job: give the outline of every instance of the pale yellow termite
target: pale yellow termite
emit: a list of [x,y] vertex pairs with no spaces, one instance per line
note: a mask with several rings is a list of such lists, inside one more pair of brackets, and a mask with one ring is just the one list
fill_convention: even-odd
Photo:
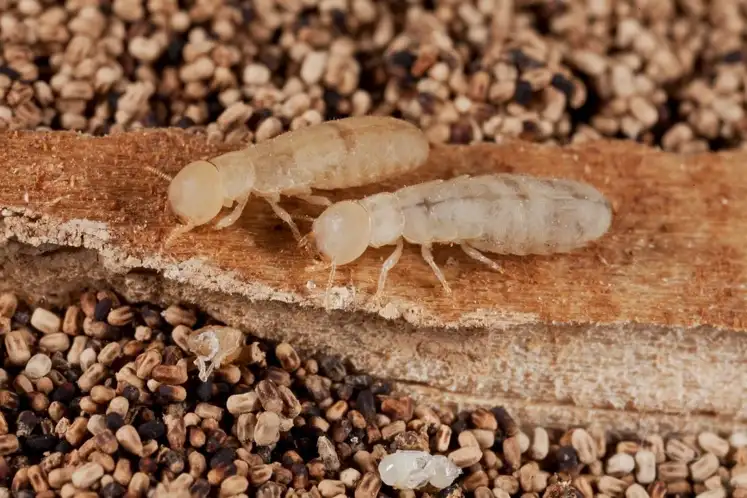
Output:
[[199,160],[186,165],[171,181],[168,191],[168,201],[172,211],[185,224],[176,228],[166,241],[167,245],[180,235],[209,222],[218,216],[222,208],[234,206],[232,211],[216,223],[215,228],[222,229],[235,223],[241,215],[251,195],[260,196],[268,202],[277,216],[289,225],[296,240],[301,238],[299,231],[288,212],[279,205],[281,195],[294,196],[313,204],[327,206],[332,203],[325,197],[312,194],[312,189],[328,190],[355,187],[377,182],[414,170],[425,162],[429,153],[429,143],[422,131],[409,122],[391,117],[375,116],[360,116],[331,121],[285,133],[243,149],[223,154],[208,160]]
[[382,266],[374,299],[378,298],[383,290],[388,273],[401,257],[404,241],[421,246],[422,257],[428,263],[448,295],[451,290],[441,271],[434,261],[431,249],[434,244],[458,244],[467,255],[497,271],[501,271],[499,264],[484,255],[481,251],[506,255],[543,255],[568,252],[582,247],[605,234],[611,225],[612,207],[604,195],[588,184],[566,179],[549,179],[506,173],[471,177],[466,175],[447,180],[437,180],[406,187],[391,193],[380,193],[357,200],[346,200],[331,205],[314,221],[311,232],[301,241],[306,245],[313,240],[325,266],[331,267],[327,292],[334,277],[335,268],[357,260],[368,247],[397,246]]

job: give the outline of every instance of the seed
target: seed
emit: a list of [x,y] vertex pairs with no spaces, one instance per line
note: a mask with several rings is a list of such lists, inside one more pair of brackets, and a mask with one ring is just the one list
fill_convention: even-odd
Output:
[[530,448],[530,457],[538,461],[544,460],[549,452],[549,436],[546,430],[540,426],[534,429],[532,441]]
[[111,310],[107,315],[106,320],[110,325],[117,326],[124,326],[130,323],[134,317],[134,314],[130,306],[122,306]]
[[173,326],[184,325],[190,328],[194,327],[197,321],[195,314],[191,311],[175,305],[172,305],[162,312],[161,315],[167,323]]
[[107,369],[103,364],[95,363],[88,367],[78,380],[78,386],[82,392],[86,393],[90,391],[92,387],[100,383],[107,375]]
[[13,331],[6,334],[4,342],[8,358],[11,364],[20,366],[26,364],[31,357],[31,352],[22,332],[18,331]]
[[466,468],[479,462],[482,457],[482,450],[477,446],[466,446],[453,451],[447,455],[449,459],[460,468]]
[[0,456],[8,455],[14,453],[18,450],[20,446],[18,438],[12,434],[6,434],[1,436],[0,437]]
[[332,472],[337,472],[340,468],[340,461],[333,443],[325,436],[321,436],[317,441],[317,449],[327,471]]
[[38,379],[47,375],[51,371],[52,365],[52,361],[47,355],[39,353],[30,358],[24,370],[25,374],[32,379]]
[[116,435],[117,440],[126,450],[135,455],[139,456],[143,455],[143,446],[137,430],[131,425],[124,425],[117,430]]
[[76,488],[87,489],[90,487],[104,475],[104,469],[100,464],[91,462],[78,467],[72,475],[72,483]]
[[607,460],[607,473],[614,476],[621,476],[629,473],[633,471],[635,467],[635,461],[634,457],[626,453],[617,453]]
[[674,462],[667,462],[663,463],[658,466],[658,476],[660,480],[669,483],[688,478],[689,472],[687,464],[683,461],[676,461]]
[[366,472],[357,484],[354,494],[354,498],[375,498],[378,494],[381,488],[382,484],[381,480],[376,472]]
[[695,450],[685,444],[677,439],[672,438],[667,441],[666,448],[666,454],[673,460],[687,463],[695,459],[696,455]]
[[596,445],[593,439],[587,431],[583,429],[574,429],[571,435],[571,443],[577,454],[580,462],[586,464],[590,464],[596,460],[597,460],[597,450]]
[[116,452],[118,448],[117,438],[115,436],[110,430],[106,429],[101,432],[95,435],[94,439],[95,443],[99,450],[107,454],[112,454]]
[[698,435],[698,443],[703,450],[711,453],[718,458],[723,458],[727,456],[730,448],[729,442],[725,439],[720,437],[716,434],[711,432],[704,432]]
[[62,323],[61,319],[55,314],[43,308],[36,308],[32,314],[30,322],[33,327],[45,334],[52,334],[60,331]]
[[318,485],[319,491],[324,498],[332,498],[338,495],[344,495],[346,491],[345,485],[342,481],[338,480],[324,479]]
[[254,432],[254,440],[257,445],[262,446],[267,446],[276,443],[280,437],[280,419],[277,413],[267,411],[259,414],[257,420]]
[[232,414],[238,414],[258,411],[262,406],[259,400],[259,395],[254,391],[250,391],[246,393],[233,395],[228,398],[226,405],[227,410]]
[[289,343],[280,343],[276,348],[275,352],[278,359],[284,369],[289,372],[294,372],[300,367],[301,361],[295,349]]
[[707,453],[690,465],[690,470],[692,478],[695,482],[703,482],[717,471],[720,465],[718,457],[712,453]]
[[225,497],[237,495],[244,492],[248,489],[249,483],[247,478],[239,475],[227,477],[221,484],[220,491],[220,497]]
[[623,495],[628,486],[626,482],[620,479],[605,475],[600,478],[597,484],[599,491],[609,496],[618,496]]
[[656,456],[652,451],[646,450],[641,450],[636,453],[635,457],[636,467],[637,465],[636,480],[642,484],[651,484],[656,478]]
[[255,391],[257,394],[260,402],[265,410],[277,413],[282,413],[283,405],[277,385],[272,380],[262,380],[256,386]]
[[97,358],[98,362],[104,365],[109,366],[121,355],[121,347],[117,342],[113,342],[106,345],[100,352]]

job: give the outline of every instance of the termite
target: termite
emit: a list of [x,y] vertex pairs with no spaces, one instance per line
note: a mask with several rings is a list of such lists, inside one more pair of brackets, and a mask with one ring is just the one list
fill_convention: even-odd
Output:
[[236,360],[241,355],[244,344],[244,334],[240,330],[225,326],[211,325],[195,331],[187,337],[187,346],[196,356],[195,362],[198,368],[198,376],[201,381],[206,382],[213,371]]
[[301,244],[314,244],[322,259],[319,265],[331,268],[327,288],[328,293],[337,267],[353,262],[361,256],[368,247],[396,246],[395,251],[383,262],[374,299],[381,297],[388,273],[397,263],[403,251],[404,241],[421,246],[421,256],[432,269],[448,296],[452,290],[432,257],[433,244],[458,244],[466,255],[498,272],[502,272],[500,265],[486,256],[481,251],[504,255],[544,255],[569,252],[603,236],[611,226],[612,206],[601,192],[588,184],[566,179],[551,179],[505,173],[476,176],[465,175],[447,180],[436,180],[406,187],[394,192],[380,193],[357,200],[345,200],[329,206],[313,223],[311,232],[302,239]]
[[362,116],[339,119],[288,132],[239,150],[223,154],[208,160],[200,160],[189,163],[172,179],[168,191],[168,200],[171,210],[183,223],[172,232],[165,242],[167,246],[177,237],[213,220],[224,207],[234,209],[215,224],[215,229],[223,229],[232,225],[239,219],[251,195],[259,196],[268,202],[277,216],[289,226],[296,240],[301,240],[300,232],[288,213],[279,204],[281,195],[296,197],[315,205],[328,206],[333,204],[327,197],[312,194],[312,189],[328,190],[355,187],[377,182],[414,170],[425,162],[429,153],[429,142],[421,130],[407,121],[385,116]]

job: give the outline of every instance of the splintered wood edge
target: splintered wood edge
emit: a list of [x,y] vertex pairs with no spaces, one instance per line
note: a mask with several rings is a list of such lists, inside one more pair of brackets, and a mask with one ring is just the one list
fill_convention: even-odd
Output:
[[[747,234],[736,234],[727,221],[747,214],[747,185],[736,169],[747,157],[743,152],[683,156],[670,154],[626,142],[603,141],[572,147],[539,146],[510,140],[501,145],[435,146],[428,164],[414,175],[332,196],[334,200],[346,195],[356,197],[418,181],[468,172],[511,171],[548,174],[557,169],[581,178],[591,174],[616,207],[612,230],[594,247],[552,262],[519,262],[517,268],[531,276],[529,285],[514,281],[509,289],[494,293],[490,286],[501,285],[503,276],[479,272],[479,283],[461,282],[485,300],[480,305],[476,297],[455,304],[441,295],[437,284],[428,289],[419,288],[405,273],[391,275],[388,288],[398,287],[400,298],[390,293],[383,308],[369,302],[369,295],[353,285],[333,287],[331,308],[372,313],[387,319],[402,319],[415,326],[504,328],[515,324],[548,323],[647,323],[688,326],[703,324],[734,330],[747,326],[744,262]],[[240,147],[208,144],[203,139],[174,130],[152,130],[92,138],[70,133],[4,133],[0,140],[10,147],[27,140],[33,150],[6,150],[5,162],[11,164],[13,152],[26,156],[0,174],[0,207],[5,224],[4,236],[31,245],[54,244],[95,249],[107,267],[121,273],[137,267],[159,271],[165,278],[215,291],[242,295],[250,301],[273,300],[305,307],[322,307],[325,280],[294,282],[295,290],[284,283],[283,270],[272,269],[272,278],[266,278],[267,262],[254,277],[241,266],[241,253],[222,266],[215,262],[225,252],[218,248],[236,232],[201,233],[168,254],[154,250],[165,218],[137,219],[155,211],[141,211],[144,201],[103,197],[105,202],[100,208],[80,205],[89,197],[96,198],[101,193],[82,189],[73,209],[59,201],[67,191],[43,183],[51,168],[75,169],[79,155],[85,167],[100,169],[111,162],[112,172],[83,170],[76,173],[98,176],[91,185],[99,185],[104,174],[149,192],[152,180],[132,178],[133,166],[123,173],[118,169],[144,158],[172,173],[189,158],[205,157]],[[373,282],[381,263],[368,254],[353,270]],[[420,267],[399,265],[396,269],[434,279],[424,262]],[[196,256],[193,244],[215,246],[209,259]],[[256,264],[274,258],[272,252],[253,256]],[[81,151],[80,139],[90,140],[93,152]],[[685,280],[682,289],[665,284],[667,280]],[[130,215],[113,215],[122,204],[130,210]],[[164,189],[161,184],[153,202],[162,202]],[[680,298],[687,303],[678,309],[671,301]],[[640,242],[662,246],[653,252]],[[32,190],[31,200],[17,202]],[[115,146],[115,158],[104,155]],[[97,219],[103,211],[112,221]],[[15,180],[20,189],[5,188]],[[709,299],[702,295],[707,290],[715,293]],[[146,242],[135,244],[141,234]],[[540,302],[543,295],[553,302]]]

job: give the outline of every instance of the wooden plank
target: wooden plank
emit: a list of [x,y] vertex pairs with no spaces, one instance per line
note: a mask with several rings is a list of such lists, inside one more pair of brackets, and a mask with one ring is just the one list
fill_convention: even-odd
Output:
[[[369,250],[359,261],[339,269],[333,301],[338,309],[330,314],[321,309],[327,273],[304,271],[312,261],[296,247],[291,235],[263,201],[254,199],[237,225],[222,232],[200,227],[166,251],[160,245],[176,221],[165,209],[166,182],[144,169],[149,165],[172,175],[188,162],[238,147],[206,144],[203,138],[172,130],[121,133],[100,139],[69,133],[4,132],[0,137],[0,200],[6,239],[33,245],[49,243],[92,248],[111,276],[152,268],[161,274],[170,295],[202,302],[223,318],[272,337],[295,339],[311,348],[348,354],[362,367],[407,383],[426,383],[453,399],[520,400],[587,410],[610,409],[641,413],[693,414],[737,421],[746,417],[738,400],[746,394],[747,367],[741,359],[747,351],[746,323],[747,179],[743,173],[747,152],[679,156],[624,142],[607,141],[562,148],[511,141],[498,145],[434,147],[428,163],[417,173],[382,184],[332,194],[333,199],[353,198],[429,179],[501,171],[573,178],[593,184],[610,198],[615,212],[611,232],[586,250],[550,257],[495,257],[507,271],[501,276],[464,256],[458,248],[438,247],[433,251],[455,293],[448,298],[415,247],[407,246],[400,263],[391,271],[382,309],[369,302],[382,262],[392,249]],[[288,200],[283,204],[295,214],[317,215],[320,209]],[[6,280],[22,285],[20,273],[6,271]],[[220,309],[227,296],[231,296],[231,310]],[[172,284],[196,290],[179,291]]]

